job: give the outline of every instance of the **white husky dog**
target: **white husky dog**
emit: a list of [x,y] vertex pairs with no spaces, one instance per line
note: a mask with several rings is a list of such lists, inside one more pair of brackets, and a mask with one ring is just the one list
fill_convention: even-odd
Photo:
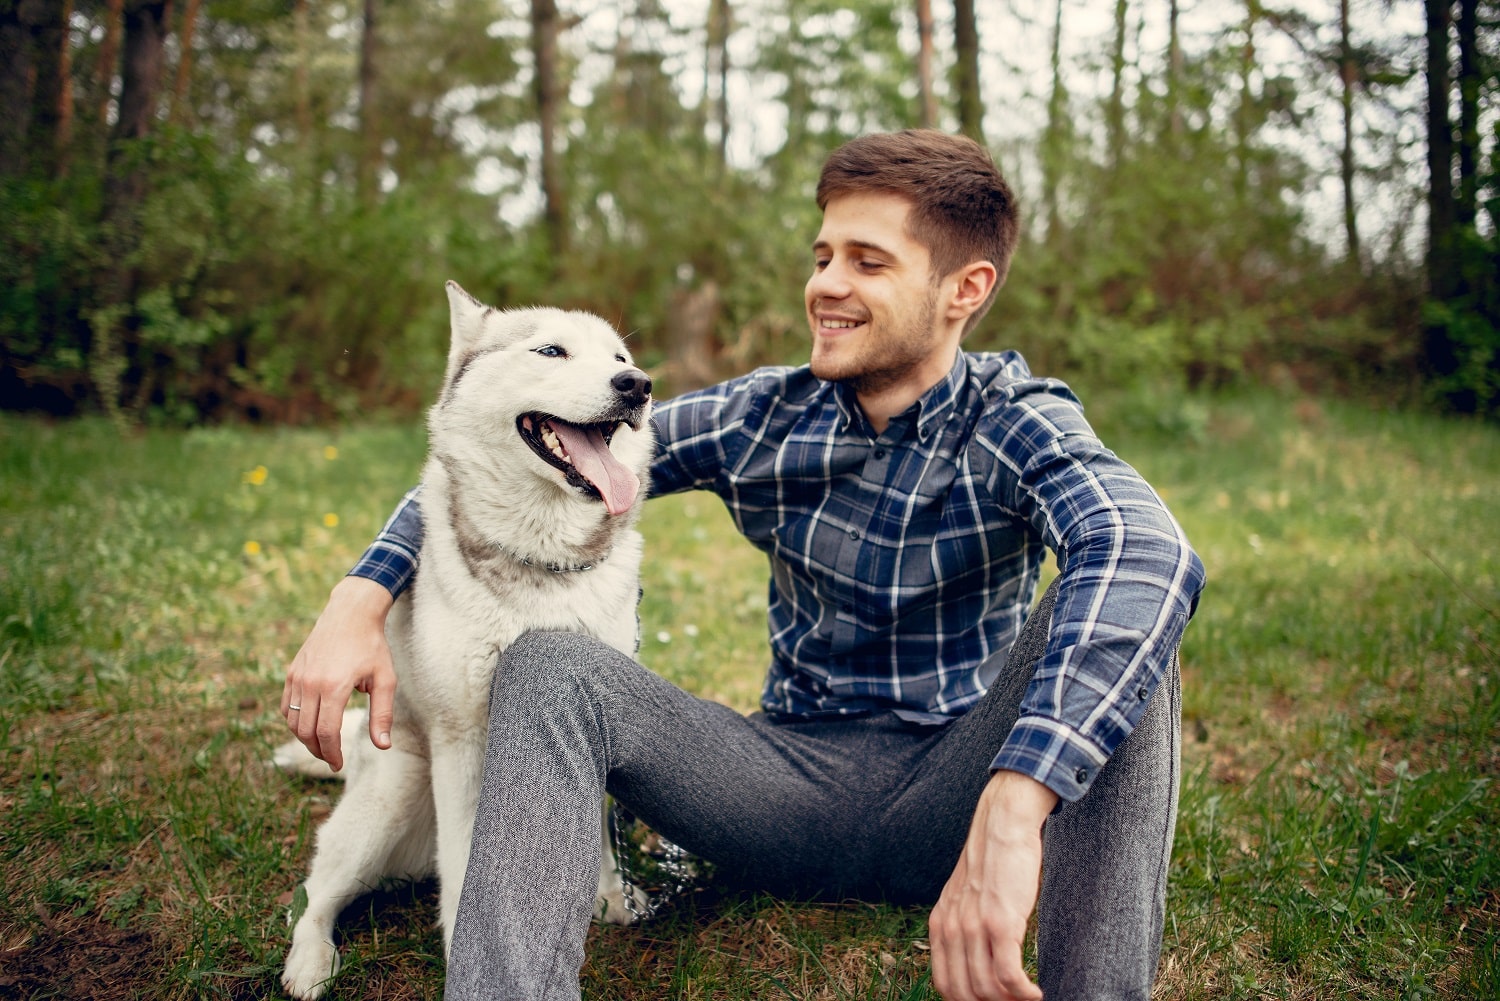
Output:
[[[485,306],[449,281],[452,339],[441,396],[428,414],[429,456],[423,474],[424,539],[420,574],[391,610],[386,630],[398,679],[391,750],[377,750],[359,737],[364,723],[351,712],[345,722],[347,789],[317,836],[317,850],[305,885],[307,904],[293,931],[281,983],[295,998],[317,999],[338,967],[331,929],[342,908],[386,879],[438,875],[445,950],[451,942],[481,781],[490,688],[498,654],[528,629],[583,631],[633,656],[638,642],[637,598],[642,542],[634,527],[644,493],[640,487],[654,449],[649,419],[651,380],[632,361],[618,333],[598,316],[554,309],[498,310]],[[607,836],[596,914],[619,923],[631,921]],[[294,740],[277,750],[275,763],[284,769],[327,776],[329,771]]]

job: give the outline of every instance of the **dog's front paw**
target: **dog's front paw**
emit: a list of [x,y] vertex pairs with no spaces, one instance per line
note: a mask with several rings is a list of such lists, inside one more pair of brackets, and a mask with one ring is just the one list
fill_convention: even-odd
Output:
[[615,886],[601,889],[596,896],[594,912],[595,919],[603,923],[624,926],[634,925],[640,920],[638,915],[645,914],[650,902],[646,894],[638,888],[632,887],[631,891],[635,906],[633,910],[626,901],[624,887],[617,882]]
[[339,966],[338,954],[332,942],[320,939],[312,941],[294,942],[288,953],[281,979],[282,986],[289,995],[302,1001],[314,1001],[325,993],[333,976],[337,973]]

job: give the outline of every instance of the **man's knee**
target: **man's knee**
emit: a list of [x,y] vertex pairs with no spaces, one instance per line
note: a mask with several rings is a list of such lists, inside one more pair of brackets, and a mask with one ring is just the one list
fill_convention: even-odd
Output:
[[609,671],[611,665],[622,659],[623,655],[603,642],[585,634],[574,632],[537,630],[524,633],[500,654],[491,689],[491,702],[503,695],[510,699],[525,698],[528,694],[544,704],[554,701],[553,695],[577,693],[581,681],[596,679]]

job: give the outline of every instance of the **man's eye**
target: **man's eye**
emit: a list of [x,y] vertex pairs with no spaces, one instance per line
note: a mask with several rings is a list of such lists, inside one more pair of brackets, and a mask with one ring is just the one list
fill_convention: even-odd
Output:
[[828,258],[816,258],[814,262],[814,269],[820,271],[826,268],[830,262]]
[[545,357],[560,358],[564,358],[568,357],[566,350],[558,345],[552,344],[547,344],[534,349],[534,352]]
[[885,267],[884,262],[870,260],[860,261],[859,267],[865,271],[876,271]]

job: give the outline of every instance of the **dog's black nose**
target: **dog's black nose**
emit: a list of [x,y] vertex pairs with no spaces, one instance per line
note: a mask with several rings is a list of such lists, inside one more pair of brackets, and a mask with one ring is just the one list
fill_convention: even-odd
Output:
[[627,369],[616,374],[611,381],[612,386],[631,406],[643,404],[650,396],[652,388],[652,381],[646,373],[638,369]]

